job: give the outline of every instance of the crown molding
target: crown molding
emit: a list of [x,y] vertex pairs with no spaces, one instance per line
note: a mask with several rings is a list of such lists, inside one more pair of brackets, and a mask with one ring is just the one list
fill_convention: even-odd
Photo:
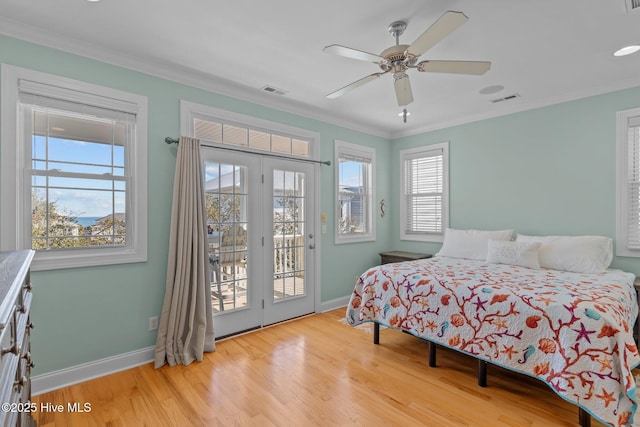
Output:
[[615,82],[591,88],[587,90],[568,93],[531,102],[519,103],[508,106],[497,111],[492,111],[474,115],[464,116],[454,120],[446,121],[401,132],[392,133],[390,139],[394,140],[402,138],[470,123],[485,120],[549,106],[586,98],[640,86],[640,74],[639,77]]
[[640,86],[640,77],[616,82],[591,88],[587,90],[564,94],[532,102],[520,102],[491,111],[459,117],[455,119],[404,130],[396,131],[376,126],[370,122],[355,121],[319,108],[287,98],[281,98],[271,94],[261,93],[259,89],[249,87],[214,75],[173,64],[156,61],[147,58],[135,57],[118,52],[105,46],[98,46],[5,18],[0,16],[0,34],[59,50],[178,83],[294,115],[323,122],[370,135],[392,140],[488,119],[539,108],[634,87]]
[[362,121],[355,121],[319,108],[287,98],[274,98],[278,95],[261,93],[259,89],[249,87],[214,75],[173,64],[156,61],[151,59],[123,54],[106,46],[91,44],[9,19],[0,16],[0,34],[109,64],[200,89],[283,112],[331,124],[374,136],[390,139],[392,133],[388,130]]

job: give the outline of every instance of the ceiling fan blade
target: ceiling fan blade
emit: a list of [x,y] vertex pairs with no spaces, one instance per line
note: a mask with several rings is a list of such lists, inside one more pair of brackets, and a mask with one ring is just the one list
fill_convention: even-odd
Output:
[[324,48],[322,52],[330,53],[349,58],[360,60],[363,61],[377,63],[385,60],[380,56],[363,51],[339,45],[329,45]]
[[444,14],[435,22],[408,47],[407,53],[416,57],[421,55],[463,24],[469,20],[462,12],[449,11]]
[[464,74],[481,75],[488,71],[491,67],[491,62],[483,61],[451,61],[447,60],[439,61],[434,61],[428,60],[420,62],[417,66],[418,71],[425,72],[447,73]]
[[413,97],[410,83],[409,76],[405,74],[405,75],[397,79],[395,79],[394,84],[397,101],[399,106],[405,106],[413,102]]
[[330,99],[334,99],[343,95],[365,84],[378,78],[385,73],[375,73],[370,75],[356,81],[325,96]]

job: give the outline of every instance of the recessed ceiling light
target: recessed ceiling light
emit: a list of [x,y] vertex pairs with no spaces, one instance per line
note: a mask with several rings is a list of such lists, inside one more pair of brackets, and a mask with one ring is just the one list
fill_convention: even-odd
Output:
[[632,54],[636,52],[640,51],[640,46],[638,45],[631,45],[622,48],[613,53],[615,57],[624,56]]
[[65,129],[61,127],[51,127],[51,130],[54,131],[61,132],[65,131]]
[[98,2],[101,0],[86,0],[89,2]]
[[504,86],[500,85],[495,85],[491,86],[488,86],[484,88],[479,91],[480,94],[491,94],[496,93],[504,89]]

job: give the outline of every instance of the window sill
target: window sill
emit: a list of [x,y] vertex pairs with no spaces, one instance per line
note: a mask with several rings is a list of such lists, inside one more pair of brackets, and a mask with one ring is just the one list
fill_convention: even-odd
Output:
[[376,241],[376,240],[375,236],[369,236],[347,237],[337,237],[337,235],[334,241],[335,245],[346,244],[356,243],[371,242]]
[[444,235],[401,235],[400,240],[403,241],[410,241],[427,242],[442,243],[444,239]]
[[640,250],[632,250],[628,249],[624,248],[626,249],[616,249],[615,254],[615,256],[620,257],[640,258]]
[[95,250],[88,250],[81,251],[77,250],[49,252],[36,252],[32,265],[32,271],[41,271],[72,268],[76,268],[118,264],[147,262],[147,253],[138,253],[131,249],[121,249],[117,250],[111,249],[97,249]]

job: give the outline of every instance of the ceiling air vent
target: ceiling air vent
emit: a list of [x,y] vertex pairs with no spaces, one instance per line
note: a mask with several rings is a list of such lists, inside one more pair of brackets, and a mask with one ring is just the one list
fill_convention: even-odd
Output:
[[493,103],[497,103],[514,99],[518,97],[520,97],[520,95],[516,93],[516,94],[509,95],[504,97],[492,100],[490,101]]
[[635,10],[640,10],[640,0],[625,0],[626,10],[627,8],[627,13],[629,13]]
[[265,85],[267,86],[262,87],[262,91],[263,90],[270,93],[278,95],[284,95],[288,92],[270,85]]

